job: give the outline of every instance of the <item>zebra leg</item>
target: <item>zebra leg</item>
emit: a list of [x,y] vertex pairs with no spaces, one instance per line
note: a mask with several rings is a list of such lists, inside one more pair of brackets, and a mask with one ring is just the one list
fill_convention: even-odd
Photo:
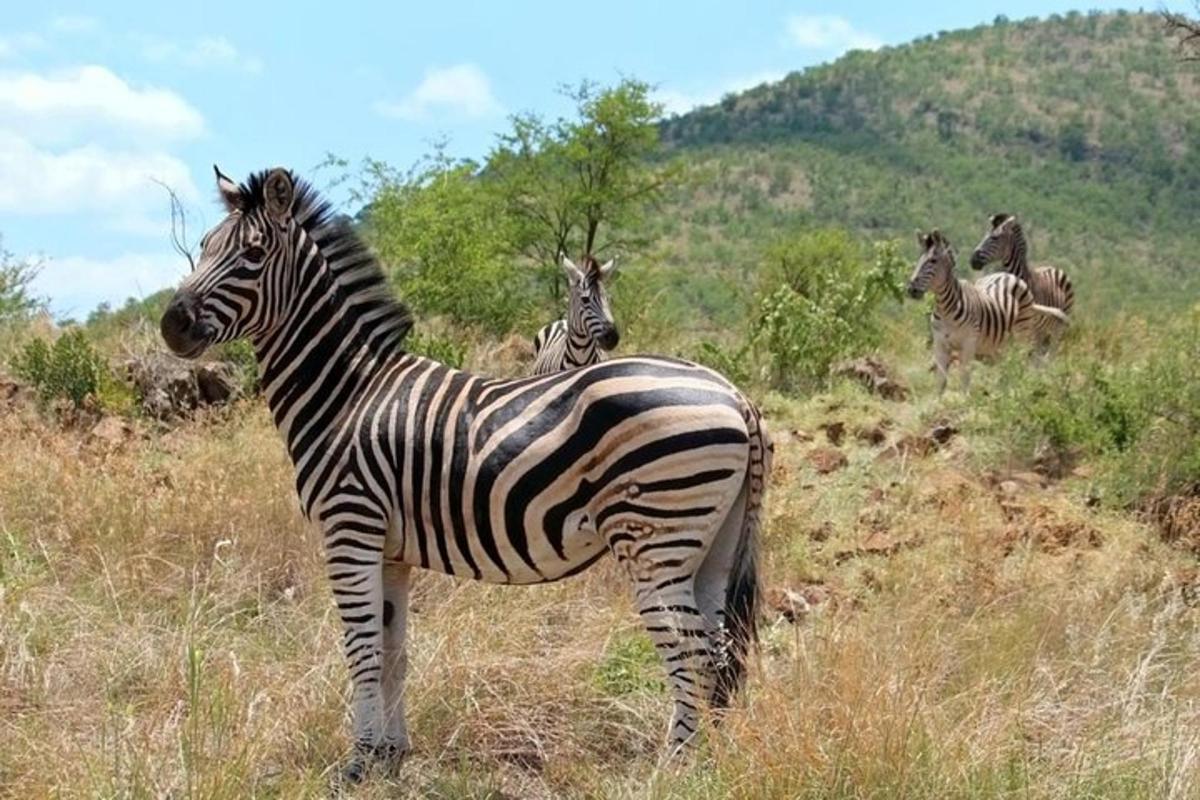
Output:
[[944,337],[935,337],[934,350],[934,357],[937,374],[937,395],[942,395],[946,388],[951,357],[951,350],[949,341]]
[[960,367],[962,379],[961,387],[964,394],[968,393],[970,388],[971,376],[977,344],[977,338],[969,335],[963,343],[960,352],[960,356],[961,362]]
[[379,509],[365,498],[341,495],[327,505],[320,518],[324,532],[327,572],[343,628],[343,647],[352,685],[352,718],[354,752],[342,771],[343,779],[357,784],[365,777],[368,763],[380,742],[383,716],[382,695],[383,582],[382,555],[387,525]]
[[375,750],[375,756],[390,762],[397,762],[410,748],[405,716],[404,692],[407,667],[406,633],[411,566],[390,560],[383,565],[383,672],[382,676],[383,698],[383,731],[381,739]]
[[711,541],[711,536],[682,535],[673,537],[665,530],[655,530],[652,522],[615,531],[606,537],[617,560],[624,565],[633,582],[637,606],[647,631],[665,666],[675,705],[668,733],[668,757],[677,756],[689,748],[698,729],[700,710],[711,699],[716,683],[716,673],[710,645],[715,633],[699,607],[694,590],[695,574]]

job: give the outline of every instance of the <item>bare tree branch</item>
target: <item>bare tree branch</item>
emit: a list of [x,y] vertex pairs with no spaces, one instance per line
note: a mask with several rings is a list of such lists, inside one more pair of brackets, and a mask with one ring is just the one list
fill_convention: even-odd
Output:
[[157,178],[150,179],[165,190],[169,197],[171,221],[171,241],[172,247],[176,252],[187,260],[191,269],[195,270],[195,263],[191,246],[188,240],[187,225],[187,214],[183,204],[174,188]]
[[[1161,14],[1167,33],[1178,40],[1178,46],[1181,52],[1181,60],[1188,62],[1200,61],[1200,21],[1179,13],[1171,12],[1163,10]],[[1200,13],[1200,2],[1195,6]]]

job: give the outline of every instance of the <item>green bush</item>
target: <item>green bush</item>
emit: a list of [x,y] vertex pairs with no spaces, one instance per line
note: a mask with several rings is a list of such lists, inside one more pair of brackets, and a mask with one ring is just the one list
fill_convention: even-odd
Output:
[[1100,336],[1079,335],[1043,369],[1031,368],[1026,358],[1015,354],[1004,361],[987,406],[985,426],[998,436],[1013,457],[1024,458],[1052,455],[1066,461],[1082,457],[1100,465],[1099,484],[1117,504],[1127,504],[1153,493],[1182,491],[1200,483],[1200,311],[1199,307],[1173,320],[1168,319],[1146,338],[1137,337],[1137,322],[1128,322],[1118,327],[1128,335],[1126,343],[1113,343]]
[[115,377],[105,359],[95,348],[81,329],[71,329],[62,334],[51,344],[41,338],[30,340],[14,357],[11,365],[14,373],[34,387],[41,402],[48,406],[63,399],[76,408],[84,407],[89,398],[101,407],[114,412],[127,413],[133,406],[132,391]]
[[782,390],[826,379],[833,362],[878,346],[881,335],[881,305],[886,301],[900,298],[905,265],[893,243],[876,244],[873,259],[842,230],[819,230],[780,242],[769,250],[760,273],[760,285],[751,322],[750,341],[767,383]]
[[458,341],[450,336],[434,332],[413,332],[406,338],[405,349],[411,353],[433,359],[448,366],[458,369],[462,369],[466,360],[469,348],[465,343]]

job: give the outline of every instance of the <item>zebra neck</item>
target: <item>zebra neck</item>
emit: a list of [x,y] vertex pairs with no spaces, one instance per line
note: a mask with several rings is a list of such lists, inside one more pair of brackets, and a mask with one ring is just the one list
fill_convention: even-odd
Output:
[[1012,243],[1009,253],[1004,263],[1005,271],[1016,276],[1027,283],[1029,282],[1029,271],[1027,257],[1027,244],[1022,228],[1014,222],[1011,229]]
[[936,297],[936,306],[938,314],[943,318],[955,317],[963,304],[963,286],[950,270],[938,272],[934,279],[934,289]]
[[316,278],[299,281],[299,291],[283,323],[261,341],[255,342],[263,390],[274,421],[285,441],[297,473],[297,488],[304,511],[310,514],[316,488],[322,484],[331,463],[335,463],[343,427],[338,417],[364,392],[386,354],[373,344],[371,317],[355,310],[323,267]]
[[568,366],[576,367],[589,365],[597,361],[597,345],[585,329],[581,330],[573,326],[568,326],[564,355],[564,360]]

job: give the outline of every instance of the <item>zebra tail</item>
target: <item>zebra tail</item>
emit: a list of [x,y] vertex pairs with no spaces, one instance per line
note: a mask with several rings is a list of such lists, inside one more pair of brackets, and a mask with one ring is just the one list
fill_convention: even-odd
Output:
[[724,609],[723,656],[718,659],[717,678],[711,701],[713,709],[726,708],[744,681],[748,655],[757,641],[757,620],[760,592],[758,563],[762,505],[765,484],[769,477],[773,446],[756,408],[746,401],[745,412],[748,429],[750,449],[748,462],[746,498],[741,528],[725,596]]
[[1071,325],[1070,317],[1060,309],[1049,306],[1034,303],[1032,307],[1034,312],[1053,317],[1065,325]]

